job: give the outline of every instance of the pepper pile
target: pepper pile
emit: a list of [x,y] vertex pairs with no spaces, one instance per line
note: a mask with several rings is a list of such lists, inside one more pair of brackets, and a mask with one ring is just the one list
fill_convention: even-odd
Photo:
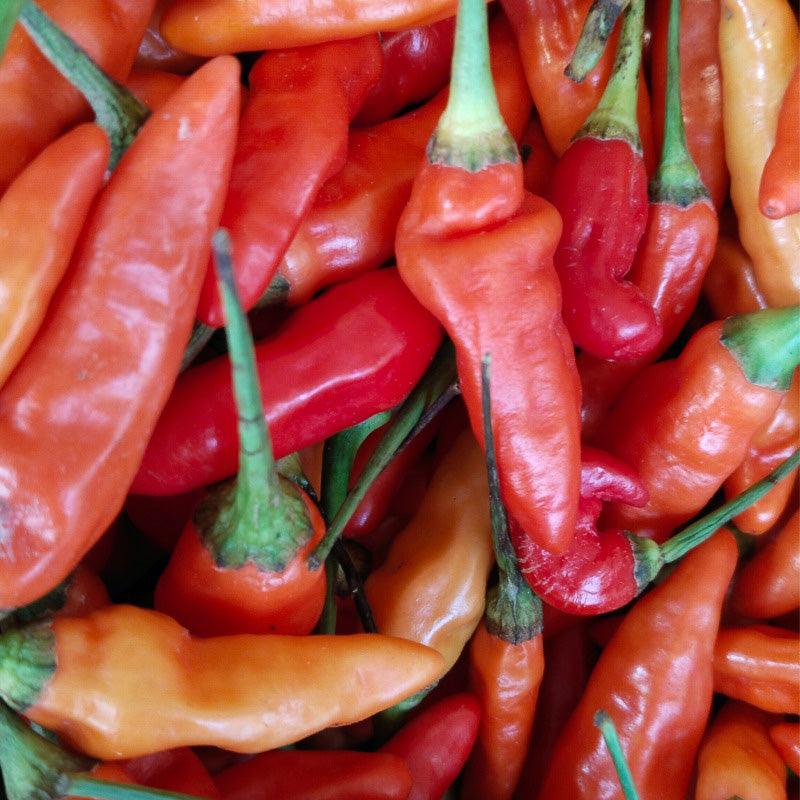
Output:
[[797,793],[800,768],[800,532],[796,472],[800,458],[800,78],[797,19],[787,0],[457,0],[282,2],[221,0],[7,0],[0,8],[0,694],[0,764],[6,799],[461,800],[779,800]]

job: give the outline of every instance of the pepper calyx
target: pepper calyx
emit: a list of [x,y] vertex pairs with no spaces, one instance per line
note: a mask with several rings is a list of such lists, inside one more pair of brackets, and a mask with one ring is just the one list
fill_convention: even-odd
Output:
[[9,630],[0,635],[0,697],[7,704],[16,710],[22,712],[36,703],[44,687],[56,671],[56,641],[51,622],[47,621]]

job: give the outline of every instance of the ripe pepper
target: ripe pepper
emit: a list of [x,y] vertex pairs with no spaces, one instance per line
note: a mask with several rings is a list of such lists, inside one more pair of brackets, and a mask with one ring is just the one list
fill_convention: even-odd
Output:
[[[249,72],[250,97],[242,116],[229,186],[220,224],[230,231],[238,292],[245,311],[250,310],[266,290],[285,251],[324,182],[346,165],[349,123],[370,88],[379,78],[382,53],[376,36],[362,38],[285,51],[267,53],[258,60]],[[221,327],[223,319],[214,268],[209,265],[197,312],[198,320],[211,327]]]
[[719,31],[720,57],[723,81],[723,102],[726,157],[731,173],[731,196],[738,220],[741,242],[752,258],[757,282],[770,306],[786,306],[800,301],[800,262],[797,258],[797,243],[800,238],[800,216],[795,215],[777,220],[767,219],[759,209],[759,187],[764,166],[774,144],[781,101],[798,59],[798,27],[792,8],[783,0],[724,0]]
[[741,700],[764,710],[777,713],[796,713],[800,707],[800,640],[797,634],[781,628],[761,625],[741,628],[730,628],[719,631],[714,650],[714,686],[716,691],[734,699]]
[[0,329],[4,330],[0,342],[0,387],[23,356],[41,324],[50,301],[69,263],[70,257],[95,195],[102,185],[109,152],[108,140],[97,126],[82,125],[51,144],[23,170],[0,199],[0,239],[5,265],[0,282]]
[[800,66],[796,66],[783,97],[780,110],[775,144],[768,158],[763,171],[759,190],[759,206],[763,214],[772,219],[777,219],[800,212],[800,137],[798,133],[798,118],[800,118]]
[[781,723],[770,726],[769,733],[770,739],[788,767],[796,774],[800,774],[800,723]]
[[312,631],[319,617],[325,597],[325,572],[308,570],[307,557],[325,533],[325,525],[315,504],[297,484],[278,475],[264,414],[259,382],[255,369],[252,336],[235,287],[229,239],[226,231],[218,231],[213,242],[226,318],[226,329],[237,412],[239,443],[239,470],[238,477],[215,487],[197,507],[176,546],[155,590],[155,608],[173,617],[195,635],[210,636],[238,633],[275,633],[305,635]]
[[450,17],[433,24],[382,35],[383,67],[377,84],[371,88],[353,123],[360,126],[374,125],[389,119],[409,107],[426,101],[442,88],[448,81],[454,40],[455,18]]
[[[435,320],[406,289],[395,270],[381,270],[336,287],[297,311],[273,337],[255,345],[259,377],[266,392],[262,395],[276,458],[281,458],[383,410],[393,407],[408,394],[428,366],[441,340],[441,330]],[[131,492],[143,494],[177,494],[224,479],[235,473],[238,457],[235,408],[228,359],[217,358],[184,372],[177,382],[147,448]]]
[[144,68],[134,68],[128,76],[125,85],[147,108],[156,109],[161,107],[171,94],[175,92],[185,79],[181,76],[172,73],[159,70]]
[[761,711],[741,703],[727,702],[717,715],[710,727],[698,755],[698,771],[695,800],[729,800],[734,797],[752,797],[761,800],[786,800],[786,770],[768,735],[769,716]]
[[[234,141],[238,102],[238,62],[225,57],[203,67],[146,124],[95,204],[70,270],[35,342],[0,393],[3,451],[0,469],[0,520],[4,541],[0,570],[0,608],[23,605],[45,594],[62,580],[109,525],[121,506],[179,365],[208,256],[210,235],[218,219]],[[170,228],[169,247],[158,233]],[[188,126],[192,137],[177,135]]]
[[[0,194],[4,191],[25,166],[48,144],[69,128],[86,117],[88,109],[84,100],[40,53],[37,46],[18,24],[12,34],[0,65],[0,94],[4,99],[4,113],[0,119]],[[132,66],[136,51],[154,4],[154,0],[87,0],[78,6],[69,0],[39,0],[39,5],[53,20],[80,44],[97,63],[113,77],[120,80],[124,79]]]
[[523,163],[524,186],[527,191],[537,195],[542,195],[550,183],[557,160],[544,135],[540,119],[534,115],[531,119],[520,143],[520,153]]
[[164,11],[170,0],[156,0],[154,8],[142,38],[136,55],[135,66],[139,68],[164,70],[174,73],[183,74],[191,72],[203,63],[203,59],[176,49],[169,45],[161,35],[160,30],[161,19]]
[[67,744],[97,759],[130,758],[180,746],[211,745],[242,753],[254,753],[287,745],[326,727],[354,723],[402,700],[441,677],[444,662],[436,652],[415,643],[374,634],[305,637],[245,635],[197,639],[165,614],[117,604],[82,618],[64,618],[7,632],[0,637],[0,697],[32,720],[60,735]]
[[552,260],[561,228],[557,212],[548,202],[524,192],[518,152],[498,110],[488,64],[485,7],[470,0],[459,7],[450,95],[447,107],[429,143],[427,157],[415,179],[412,195],[397,228],[396,250],[398,266],[404,281],[445,327],[455,345],[461,391],[477,438],[482,439],[480,373],[483,354],[492,353],[493,380],[503,391],[496,394],[493,415],[504,502],[529,535],[548,548],[565,550],[571,537],[577,510],[577,480],[579,469],[579,393],[572,346],[560,316],[560,291]]
[[671,575],[634,605],[603,652],[578,705],[556,744],[540,797],[605,800],[621,796],[617,777],[601,735],[592,722],[598,709],[605,709],[616,724],[624,751],[628,756],[635,783],[644,798],[684,800],[690,779],[693,763],[711,708],[713,686],[712,651],[727,587],[736,565],[737,551],[733,537],[723,530],[685,558]]
[[752,435],[773,416],[789,385],[799,356],[798,346],[797,308],[763,311],[709,324],[694,334],[678,359],[651,365],[630,384],[607,419],[598,442],[631,466],[640,476],[651,499],[642,509],[614,503],[607,508],[607,522],[661,541],[679,525],[698,513],[742,460]]
[[634,0],[624,15],[613,72],[601,99],[556,166],[548,195],[563,219],[563,231],[554,259],[563,294],[562,315],[575,345],[604,359],[629,360],[646,355],[656,347],[663,333],[652,306],[635,285],[623,280],[629,271],[647,222],[647,175],[643,161],[636,117],[636,102],[644,18],[643,2]]
[[722,230],[718,237],[716,250],[707,271],[703,287],[703,293],[717,319],[724,319],[729,316],[753,312],[767,307],[767,303],[756,283],[752,260],[739,242],[735,234]]
[[190,748],[177,748],[132,760],[124,763],[124,769],[136,782],[145,786],[172,792],[181,792],[212,800],[220,797],[219,791],[200,758]]
[[[401,117],[364,130],[355,130],[350,134],[348,160],[343,170],[324,185],[310,214],[301,225],[285,256],[271,289],[273,294],[287,293],[286,298],[290,304],[303,303],[321,287],[379,266],[393,256],[398,221],[406,204],[428,140],[445,105],[449,90],[445,89],[421,107]],[[490,26],[491,62],[501,112],[515,138],[521,137],[530,114],[531,100],[513,34],[505,18],[500,14]]]

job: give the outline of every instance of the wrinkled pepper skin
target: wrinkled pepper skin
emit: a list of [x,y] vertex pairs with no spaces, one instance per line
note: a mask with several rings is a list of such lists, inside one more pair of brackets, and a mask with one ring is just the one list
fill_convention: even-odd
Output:
[[770,712],[796,714],[800,708],[800,640],[797,634],[781,628],[766,626],[752,626],[743,628],[729,628],[720,631],[714,650],[714,683],[715,691]]
[[368,753],[344,751],[284,751],[267,752],[228,768],[214,777],[224,800],[273,800],[284,798],[295,800],[406,800],[412,787],[412,780],[407,767],[400,757],[384,753]]
[[[256,344],[256,356],[266,414],[276,459],[321,440],[380,411],[389,409],[405,398],[429,365],[441,340],[441,330],[433,317],[421,306],[403,284],[395,270],[381,270],[336,287],[296,312],[274,336]],[[237,420],[228,359],[218,358],[184,372],[176,384],[148,446],[131,491],[142,494],[177,494],[221,480],[236,472],[238,457]]]
[[53,622],[56,667],[34,703],[24,711],[26,716],[59,734],[70,745],[98,759],[131,758],[180,746],[211,745],[242,753],[255,753],[292,743],[326,727],[356,722],[390,706],[435,681],[444,671],[440,655],[415,643],[372,634],[348,636],[285,637],[249,635],[194,639],[177,622],[160,613],[118,604],[81,619],[59,619]]
[[[32,159],[48,144],[76,123],[90,116],[88,105],[80,93],[68,83],[40,52],[21,26],[16,25],[0,62],[0,95],[3,99],[3,113],[0,121],[0,194]],[[156,0],[84,0],[77,5],[71,0],[39,0],[40,7],[56,24],[70,36],[114,79],[124,80],[131,68],[138,46]]]
[[[189,333],[212,234],[218,220],[233,151],[239,96],[239,64],[230,56],[205,65],[145,124],[96,202],[69,271],[35,341],[0,393],[0,438],[3,442],[0,471],[0,527],[3,531],[3,553],[0,562],[0,608],[23,605],[45,594],[63,579],[107,528],[121,507],[177,371]],[[188,124],[192,137],[178,135]]]
[[615,724],[637,788],[643,797],[664,800],[684,800],[691,777],[695,754],[704,732],[711,707],[713,685],[712,664],[713,644],[726,591],[736,564],[737,551],[733,536],[723,531],[686,556],[673,573],[633,606],[599,659],[580,702],[557,742],[540,797],[576,800],[616,800],[622,796],[618,778],[600,732],[592,722],[598,708],[608,712]]
[[642,509],[612,502],[606,511],[606,522],[662,542],[677,527],[700,511],[744,457],[750,438],[774,413],[782,399],[784,392],[750,383],[732,353],[721,343],[722,323],[716,322],[704,327],[693,336],[678,359],[651,365],[630,384],[605,422],[599,442],[638,473],[651,499]]
[[786,765],[796,774],[800,774],[800,723],[781,723],[770,727],[769,732],[770,739]]
[[[228,229],[232,242],[232,257],[239,299],[245,311],[252,309],[268,287],[284,253],[324,182],[343,168],[347,158],[349,122],[371,87],[379,78],[381,66],[381,48],[375,35],[362,38],[264,54],[249,72],[250,96],[241,119],[229,187],[219,226]],[[219,328],[224,322],[214,266],[209,264],[197,311],[199,322]]]
[[719,36],[723,84],[724,129],[727,162],[731,171],[731,196],[738,220],[741,242],[752,258],[757,284],[771,307],[789,306],[800,301],[800,260],[796,257],[800,236],[800,214],[773,221],[762,214],[759,205],[759,188],[764,165],[774,145],[781,101],[798,59],[798,25],[791,6],[784,0],[723,0]]
[[356,3],[343,3],[339,0],[304,0],[297,2],[243,3],[238,0],[174,0],[162,17],[161,32],[168,43],[187,52],[209,56],[249,50],[268,50],[310,45],[382,32],[398,31],[430,23],[455,15],[456,0],[404,0],[388,3],[383,0],[362,0]]
[[0,199],[0,245],[3,255],[3,268],[0,284],[0,385],[4,383],[29,346],[43,320],[50,301],[65,271],[92,202],[103,181],[109,154],[108,141],[101,128],[83,124],[49,146],[19,175]]
[[727,702],[720,711],[711,725],[698,755],[698,773],[695,800],[729,800],[733,797],[751,797],[760,800],[786,800],[786,771],[781,758],[770,741],[768,730],[770,716],[743,703]]

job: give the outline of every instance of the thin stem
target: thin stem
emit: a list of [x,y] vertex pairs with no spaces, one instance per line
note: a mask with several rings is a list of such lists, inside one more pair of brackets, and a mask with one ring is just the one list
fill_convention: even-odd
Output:
[[615,725],[609,715],[604,710],[600,710],[595,714],[594,721],[595,726],[599,728],[613,761],[626,800],[639,800],[639,796],[633,780],[632,774],[622,749]]
[[338,575],[339,566],[337,560],[330,554],[325,560],[326,586],[326,592],[323,608],[315,629],[317,634],[326,635],[332,635],[336,633],[337,617],[337,609],[335,588]]
[[341,540],[337,540],[334,544],[331,557],[335,559],[341,567],[348,585],[348,589],[354,600],[358,614],[365,631],[371,633],[377,633],[378,629],[364,589],[363,582],[353,562],[347,549]]
[[581,83],[597,64],[605,51],[608,40],[619,17],[629,4],[630,0],[593,0],[581,31],[579,39],[570,62],[563,73],[574,82]]
[[88,776],[77,775],[69,778],[67,790],[68,794],[98,800],[201,800],[197,796],[137,786],[120,784],[96,779]]
[[0,57],[2,57],[8,42],[11,33],[19,15],[23,0],[4,0],[0,13]]
[[109,170],[113,170],[149,115],[151,111],[123,86],[106,75],[85,52],[69,37],[31,0],[24,0],[19,16],[19,20],[35,43],[56,69],[82,93],[94,111],[97,123],[104,129],[109,137],[111,148]]

